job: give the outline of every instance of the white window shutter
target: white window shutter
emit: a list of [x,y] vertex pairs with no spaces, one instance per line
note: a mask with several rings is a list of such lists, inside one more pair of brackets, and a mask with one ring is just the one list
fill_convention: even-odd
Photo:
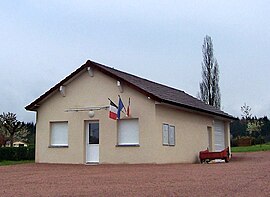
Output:
[[169,145],[175,145],[175,127],[170,125],[169,128]]
[[169,138],[168,140],[169,132],[169,125],[167,124],[163,124],[163,145],[169,145]]
[[139,143],[139,126],[138,119],[126,119],[128,120],[121,119],[123,120],[118,120],[118,144],[121,145],[138,145]]
[[51,145],[56,146],[67,146],[68,144],[68,123],[66,122],[53,122],[55,123],[51,123]]

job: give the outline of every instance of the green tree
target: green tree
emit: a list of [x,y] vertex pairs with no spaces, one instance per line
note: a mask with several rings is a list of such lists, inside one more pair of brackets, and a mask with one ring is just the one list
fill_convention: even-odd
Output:
[[7,138],[10,142],[10,145],[13,146],[14,139],[15,140],[19,140],[26,141],[26,136],[28,135],[28,131],[24,123],[17,120],[16,114],[8,112],[9,113],[4,113],[0,115],[0,124],[1,132],[4,136],[6,140]]
[[263,122],[263,124],[261,132],[262,136],[264,136],[267,141],[270,141],[270,121],[267,116],[265,116],[259,119],[259,120]]
[[263,121],[262,121],[255,119],[253,120],[248,122],[247,126],[247,130],[251,136],[252,133],[256,133],[256,131],[259,135],[260,143],[261,146],[262,142],[262,136],[261,131],[264,124]]
[[35,141],[36,129],[36,125],[32,122],[26,122],[28,123],[24,123],[29,133],[26,138],[27,138],[27,142],[31,145],[35,145]]
[[212,40],[210,36],[206,35],[202,48],[203,57],[202,66],[202,83],[201,81],[199,85],[200,87],[199,98],[204,102],[217,108],[220,109],[221,103],[221,98],[219,84],[219,66],[217,61],[214,56],[214,53]]
[[239,118],[236,120],[232,121],[230,125],[231,133],[233,136],[235,138],[243,136],[246,136],[246,125],[243,119],[239,119]]
[[5,144],[5,137],[1,132],[0,130],[0,147],[4,146]]

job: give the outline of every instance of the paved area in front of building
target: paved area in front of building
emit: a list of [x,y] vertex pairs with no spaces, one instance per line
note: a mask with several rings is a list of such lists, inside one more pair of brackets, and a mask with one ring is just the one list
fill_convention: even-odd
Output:
[[270,196],[270,151],[266,152],[244,153],[233,154],[233,159],[228,163],[202,164],[175,164],[157,165],[153,164],[145,165],[74,165],[40,164],[25,164],[9,166],[0,166],[0,196]]

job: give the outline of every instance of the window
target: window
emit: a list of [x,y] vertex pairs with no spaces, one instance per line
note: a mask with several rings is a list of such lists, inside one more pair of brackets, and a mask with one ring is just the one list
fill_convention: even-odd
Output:
[[170,125],[169,128],[169,145],[174,146],[175,144],[175,127]]
[[51,146],[68,146],[68,122],[52,122],[51,125]]
[[90,123],[89,126],[89,144],[99,144],[99,123]]
[[118,120],[118,145],[139,145],[139,128],[138,119],[121,119],[123,120]]
[[165,145],[174,146],[175,144],[175,126],[167,124],[163,124],[163,145]]
[[169,138],[168,140],[169,134],[169,125],[167,124],[163,124],[163,145],[169,145]]

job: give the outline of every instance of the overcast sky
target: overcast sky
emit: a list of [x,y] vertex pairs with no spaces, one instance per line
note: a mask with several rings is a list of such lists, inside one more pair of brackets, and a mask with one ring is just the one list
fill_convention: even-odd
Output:
[[0,23],[1,27],[0,36],[0,81],[1,85],[0,98],[0,113],[9,111],[17,114],[19,121],[35,121],[35,113],[25,111],[24,107],[30,103],[89,59],[160,83],[180,89],[194,96],[198,94],[201,77],[202,46],[205,35],[211,36],[214,44],[214,54],[220,66],[220,84],[223,110],[235,116],[241,116],[240,108],[246,102],[252,109],[252,114],[259,117],[265,115],[270,116],[270,85],[269,81],[270,65],[270,1],[251,0],[195,1],[188,0],[182,1],[158,1],[154,0],[118,1],[112,1],[60,0],[56,1],[48,0],[41,1],[35,0],[0,0]]

